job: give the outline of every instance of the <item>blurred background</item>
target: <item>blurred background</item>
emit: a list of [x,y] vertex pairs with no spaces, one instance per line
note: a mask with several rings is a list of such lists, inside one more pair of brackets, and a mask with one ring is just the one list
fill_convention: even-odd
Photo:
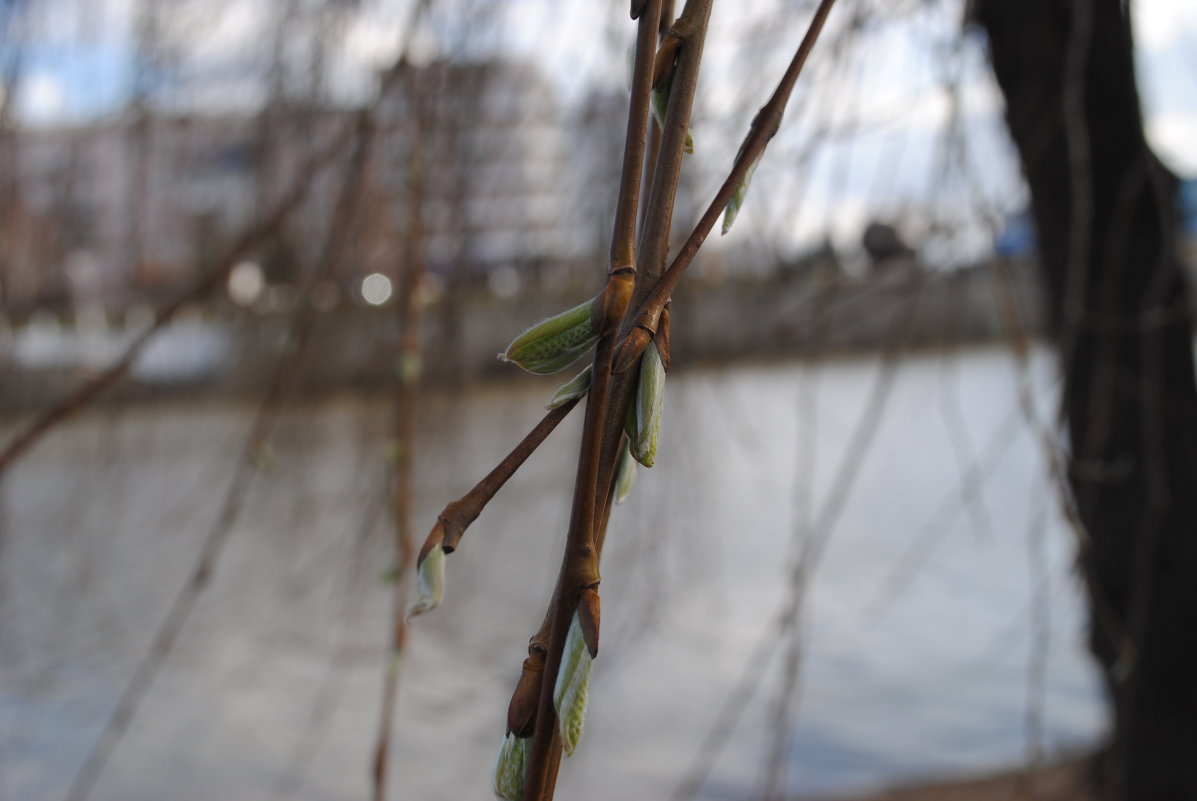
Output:
[[[541,418],[543,404],[572,373],[535,378],[494,357],[525,326],[592,296],[604,279],[625,124],[632,24],[624,4],[514,0],[11,0],[0,4],[0,430],[7,455],[0,457],[0,799],[365,799],[398,593],[393,473],[400,451],[415,470],[409,510],[418,538]],[[708,242],[673,300],[673,354],[660,456],[613,515],[604,566],[604,630],[582,746],[561,770],[560,798],[784,799],[846,797],[905,782],[1052,763],[1091,748],[1107,730],[1105,703],[1087,654],[1074,540],[1049,472],[1059,381],[1044,329],[1027,198],[980,32],[967,26],[961,0],[840,0],[731,232]],[[410,627],[399,667],[390,782],[396,798],[487,798],[510,693],[554,582],[566,527],[581,415],[570,417],[481,515],[449,562],[446,602]],[[683,239],[728,171],[752,115],[764,103],[805,31],[813,2],[715,4],[674,221],[674,239]],[[1132,2],[1145,125],[1153,148],[1179,177],[1186,253],[1196,262],[1197,11],[1181,0]],[[419,389],[399,404],[402,377],[420,373]],[[403,415],[414,415],[415,442],[399,442]]]

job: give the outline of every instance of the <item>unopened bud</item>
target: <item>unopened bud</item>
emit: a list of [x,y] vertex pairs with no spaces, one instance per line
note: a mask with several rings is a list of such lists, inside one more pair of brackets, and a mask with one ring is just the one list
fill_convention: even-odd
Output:
[[535,720],[542,683],[543,671],[546,659],[545,647],[534,641],[529,647],[529,656],[524,660],[520,677],[509,703],[507,723],[508,731],[520,737],[527,737],[533,734],[535,726]]
[[665,379],[665,370],[655,343],[650,343],[642,356],[635,400],[635,427],[630,443],[630,452],[635,459],[646,467],[652,467],[655,461],[658,444],[663,406],[663,398]]
[[661,313],[656,334],[654,338],[665,372],[668,373],[670,368],[670,340],[671,318],[671,302],[667,302]]
[[593,298],[565,312],[542,321],[520,334],[499,357],[506,361],[513,362],[524,369],[537,374],[547,374],[559,371],[572,363],[597,342],[599,333],[596,317],[601,315],[597,298]]
[[628,441],[626,439],[621,448],[617,469],[615,491],[615,502],[620,505],[627,499],[635,481],[636,463],[630,453]]
[[445,553],[443,548],[438,545],[429,550],[420,561],[418,565],[418,599],[407,608],[405,617],[409,620],[414,617],[432,610],[441,602],[444,593],[445,571]]
[[741,209],[750,183],[758,163],[759,159],[748,168],[743,179],[734,192],[726,207],[720,235],[726,235],[730,230]]
[[577,613],[579,625],[588,651],[592,659],[597,657],[599,640],[601,613],[600,597],[596,589],[590,588],[584,588],[580,595]]
[[558,719],[563,748],[567,756],[571,756],[580,739],[587,701],[590,675],[593,660],[587,648],[577,613],[575,613],[566,640],[554,691],[554,701]]
[[494,790],[496,797],[505,801],[522,801],[524,790],[530,739],[517,737],[514,733],[508,733],[501,746],[496,763],[494,781]]
[[[667,111],[672,81],[670,77],[669,83],[659,89],[653,89],[651,97],[654,116],[662,131],[664,130]],[[691,155],[695,152],[694,141],[688,127],[685,135],[684,152]]]
[[591,381],[593,365],[588,365],[585,369],[566,384],[559,388],[545,407],[548,410],[555,409],[571,401],[585,396],[588,392]]

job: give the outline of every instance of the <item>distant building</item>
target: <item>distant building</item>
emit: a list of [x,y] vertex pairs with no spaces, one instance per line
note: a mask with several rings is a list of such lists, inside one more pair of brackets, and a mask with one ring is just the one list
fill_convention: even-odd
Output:
[[411,155],[419,114],[425,115],[423,227],[427,237],[427,254],[430,271],[462,280],[482,275],[494,269],[561,257],[567,241],[565,186],[561,114],[553,88],[534,65],[509,61],[467,62],[440,61],[421,68],[402,67],[380,109],[382,131],[375,154],[379,163],[372,175],[383,195],[404,215],[412,179]]
[[[0,305],[13,311],[41,304],[78,302],[80,292],[94,293],[104,305],[121,306],[133,299],[170,297],[208,268],[221,251],[299,179],[308,155],[353,125],[354,110],[290,108],[264,115],[223,116],[185,115],[128,116],[79,127],[24,132],[17,138],[13,198],[0,226]],[[426,190],[420,219],[427,233],[427,254],[432,271],[467,278],[497,267],[533,263],[561,256],[568,242],[560,116],[554,89],[532,65],[508,61],[468,63],[439,62],[423,67],[403,66],[380,105],[378,132],[366,179],[360,188],[367,196],[339,277],[347,281],[375,269],[394,274],[410,205],[415,92],[430,92],[425,141]],[[269,282],[291,282],[318,257],[341,189],[348,151],[317,176],[306,201],[275,242],[258,255]],[[72,280],[66,265],[89,264],[86,282]]]

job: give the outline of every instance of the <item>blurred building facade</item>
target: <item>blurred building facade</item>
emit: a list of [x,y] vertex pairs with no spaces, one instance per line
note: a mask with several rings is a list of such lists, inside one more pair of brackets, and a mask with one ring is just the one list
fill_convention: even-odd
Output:
[[[255,258],[270,283],[293,283],[312,266],[325,241],[347,171],[351,146],[334,156],[324,169],[307,174],[309,155],[327,146],[355,125],[356,109],[269,107],[253,115],[136,114],[82,126],[21,132],[5,141],[11,157],[0,230],[0,304],[12,313],[35,307],[87,303],[111,307],[172,296],[213,266],[213,260],[300,181],[312,181],[306,201]],[[512,61],[440,62],[419,67],[399,66],[378,106],[377,133],[364,177],[352,191],[364,193],[334,277],[346,285],[368,272],[399,273],[402,238],[413,233],[413,168],[423,170],[418,209],[429,269],[451,281],[468,281],[501,267],[520,269],[563,257],[569,247],[567,207],[560,107],[552,86],[532,65]]]

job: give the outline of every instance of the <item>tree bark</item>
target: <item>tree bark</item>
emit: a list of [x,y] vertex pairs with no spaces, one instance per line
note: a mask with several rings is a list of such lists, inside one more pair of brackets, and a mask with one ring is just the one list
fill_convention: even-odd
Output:
[[974,0],[973,14],[988,34],[994,70],[1006,98],[1008,123],[1028,182],[1054,336],[1064,376],[1063,408],[1069,439],[1069,480],[1082,527],[1080,562],[1089,592],[1091,615],[1090,646],[1100,666],[1113,713],[1111,740],[1097,761],[1094,776],[1103,799],[1197,799],[1197,533],[1197,391],[1194,380],[1191,319],[1176,241],[1175,181],[1146,145],[1135,79],[1130,25],[1124,3],[1114,0]]

